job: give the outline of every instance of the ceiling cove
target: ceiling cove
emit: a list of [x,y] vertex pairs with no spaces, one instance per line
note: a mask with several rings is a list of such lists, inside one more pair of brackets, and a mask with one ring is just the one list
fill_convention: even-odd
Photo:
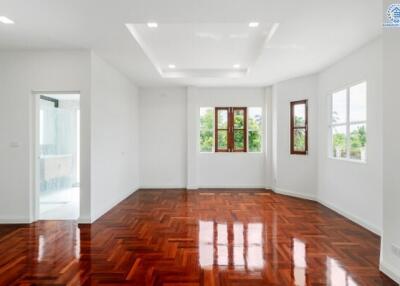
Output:
[[248,75],[267,45],[279,28],[279,23],[260,23],[256,22],[244,23],[171,23],[166,24],[153,22],[147,23],[130,23],[126,25],[131,34],[162,78],[240,78]]

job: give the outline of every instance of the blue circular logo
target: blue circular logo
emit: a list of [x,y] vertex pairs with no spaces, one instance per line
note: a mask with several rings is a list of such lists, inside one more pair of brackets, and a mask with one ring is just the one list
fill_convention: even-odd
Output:
[[397,23],[396,24],[400,23],[400,4],[392,4],[388,7],[387,12],[387,16],[389,20],[393,23]]

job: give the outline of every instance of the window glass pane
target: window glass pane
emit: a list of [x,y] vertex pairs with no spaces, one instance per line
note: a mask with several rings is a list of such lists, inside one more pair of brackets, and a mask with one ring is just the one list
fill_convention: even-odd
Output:
[[200,151],[203,152],[212,152],[213,148],[214,134],[214,115],[213,108],[207,107],[204,107],[200,108]]
[[227,129],[228,119],[228,111],[226,110],[218,110],[218,128],[221,129]]
[[243,150],[244,148],[244,130],[234,130],[234,149],[237,150]]
[[306,114],[306,105],[304,104],[295,104],[294,107],[294,126],[299,127],[303,127],[305,126]]
[[259,131],[249,131],[249,140],[248,151],[251,152],[261,152],[261,135]]
[[260,107],[250,107],[252,108],[248,108],[248,131],[249,129],[248,138],[248,151],[251,152],[261,152],[261,148],[262,120],[262,108]]
[[211,131],[214,127],[214,123],[213,108],[209,107],[201,107],[200,110],[200,129],[211,129]]
[[243,129],[244,127],[244,110],[234,110],[234,128],[237,129]]
[[346,158],[347,155],[346,150],[346,126],[336,126],[332,127],[332,156],[335,158]]
[[294,129],[293,132],[294,132],[293,137],[294,143],[293,148],[294,146],[294,151],[302,152],[306,151],[305,148],[306,144],[305,143],[305,131],[307,131],[303,128],[299,129]]
[[350,88],[350,121],[365,121],[366,119],[366,115],[367,109],[366,111],[367,91],[367,86],[366,81],[362,83],[357,85]]
[[365,161],[367,137],[366,139],[366,125],[364,124],[355,124],[350,126],[350,159],[360,160]]
[[218,149],[223,150],[227,149],[227,131],[225,130],[219,130],[218,133]]
[[345,123],[347,119],[346,120],[347,116],[346,114],[347,112],[346,108],[347,102],[346,97],[347,93],[345,89],[341,91],[332,94],[332,123]]
[[201,130],[200,133],[200,151],[203,152],[212,152],[213,150],[213,131],[211,130]]

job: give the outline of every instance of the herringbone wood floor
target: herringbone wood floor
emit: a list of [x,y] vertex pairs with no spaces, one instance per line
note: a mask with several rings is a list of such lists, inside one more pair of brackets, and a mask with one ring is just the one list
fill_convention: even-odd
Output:
[[68,221],[42,221],[30,225],[9,227],[0,226],[0,285],[178,285],[182,286],[201,285],[341,285],[345,286],[360,285],[394,285],[396,284],[378,271],[379,252],[379,237],[317,203],[283,196],[259,190],[209,190],[195,191],[173,190],[139,190],[91,225],[81,225]]

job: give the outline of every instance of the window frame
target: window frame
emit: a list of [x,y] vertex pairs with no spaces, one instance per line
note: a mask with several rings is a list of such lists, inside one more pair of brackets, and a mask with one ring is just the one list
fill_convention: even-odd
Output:
[[[368,137],[368,80],[361,80],[356,82],[349,84],[339,89],[335,90],[329,94],[329,119],[328,132],[329,136],[328,153],[328,158],[334,160],[346,161],[356,163],[363,164],[367,164]],[[353,87],[365,83],[366,88],[365,101],[366,115],[365,120],[359,121],[351,121],[350,118],[351,111],[350,110],[350,89]],[[351,126],[365,124],[366,135],[367,139],[365,147],[365,160],[359,159],[352,159],[350,156],[351,142],[350,138],[351,132]],[[333,95],[342,91],[346,91],[346,118],[345,122],[339,123],[333,123]],[[333,128],[341,126],[345,127],[346,131],[346,157],[333,157]]]
[[[301,100],[291,101],[290,104],[290,154],[293,155],[308,155],[308,99],[303,99],[305,100]],[[302,151],[295,150],[294,145],[294,133],[296,129],[304,129],[305,131],[305,149],[306,150]],[[295,126],[295,118],[294,109],[296,105],[302,105],[304,104],[305,106],[305,122],[304,127],[301,127]]]
[[[230,152],[230,125],[230,108],[226,107],[215,107],[214,110],[215,115],[214,122],[214,148],[215,152]],[[226,131],[227,133],[227,145],[226,149],[221,149],[219,148],[218,139],[218,132],[221,131]],[[218,125],[218,115],[219,111],[227,111],[227,128],[219,128]]]
[[[247,131],[248,133],[247,126],[247,107],[215,107],[215,111],[214,130],[215,128],[214,135],[214,149],[216,153],[225,153],[229,152],[240,153],[244,153],[248,152],[247,147]],[[243,130],[243,136],[244,140],[243,145],[244,143],[243,149],[235,150],[234,141],[234,132],[237,130]],[[234,128],[234,112],[237,110],[243,110],[244,119],[243,123],[244,125],[242,129]],[[227,110],[227,129],[218,127],[218,112],[221,110]],[[218,145],[218,131],[227,131],[227,149],[220,149]]]
[[[247,113],[247,107],[231,107],[231,152],[247,152],[248,131],[247,126],[247,120],[248,122]],[[236,151],[234,144],[235,143],[234,139],[234,135],[236,130],[241,131],[239,130],[243,131],[243,136],[244,140],[243,144],[243,149],[237,149]],[[234,123],[234,114],[236,110],[242,110],[243,112],[243,128],[235,128]]]

